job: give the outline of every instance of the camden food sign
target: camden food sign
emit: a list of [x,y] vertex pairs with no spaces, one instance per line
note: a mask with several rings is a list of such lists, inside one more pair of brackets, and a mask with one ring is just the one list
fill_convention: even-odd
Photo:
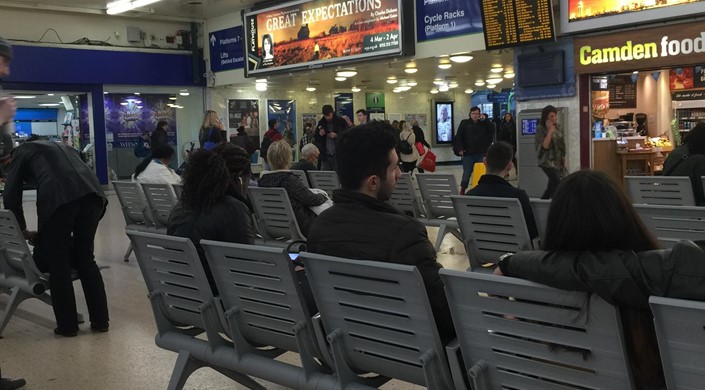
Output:
[[576,73],[597,73],[656,68],[661,68],[705,62],[705,23],[689,23],[649,29],[637,30],[597,36],[582,37],[574,39],[574,60]]

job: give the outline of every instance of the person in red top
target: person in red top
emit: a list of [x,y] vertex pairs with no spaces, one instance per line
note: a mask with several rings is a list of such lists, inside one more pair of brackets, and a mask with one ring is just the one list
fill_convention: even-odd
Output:
[[269,146],[273,143],[277,141],[282,139],[281,133],[279,133],[278,128],[279,124],[277,119],[270,119],[268,123],[269,127],[264,135],[260,149],[260,154],[264,161],[264,170],[270,170],[269,164],[267,160],[267,154]]

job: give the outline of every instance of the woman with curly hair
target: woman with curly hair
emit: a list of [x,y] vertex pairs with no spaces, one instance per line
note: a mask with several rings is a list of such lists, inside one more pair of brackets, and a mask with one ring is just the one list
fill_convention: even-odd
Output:
[[232,144],[222,144],[211,151],[199,150],[192,154],[183,177],[183,187],[181,197],[170,215],[167,231],[168,235],[190,238],[197,250],[213,290],[218,293],[203,250],[199,243],[201,239],[248,244],[254,244],[254,232],[250,207],[244,195],[251,175],[249,156],[245,150]]

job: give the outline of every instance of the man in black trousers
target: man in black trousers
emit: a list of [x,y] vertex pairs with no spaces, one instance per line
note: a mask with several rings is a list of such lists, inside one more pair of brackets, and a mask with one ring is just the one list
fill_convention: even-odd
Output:
[[[107,201],[96,175],[81,159],[77,150],[60,143],[45,141],[24,142],[13,150],[10,156],[0,156],[0,161],[9,165],[3,197],[5,208],[14,213],[26,239],[35,239],[34,259],[41,271],[48,272],[53,308],[57,323],[55,334],[67,337],[76,336],[78,332],[77,311],[71,275],[72,268],[76,270],[81,281],[90,317],[92,331],[107,332],[109,325],[107,301],[103,280],[93,254],[95,236],[99,222],[105,212]],[[36,186],[37,196],[38,232],[28,232],[22,205],[23,188],[25,183]],[[4,138],[10,135],[2,134]]]

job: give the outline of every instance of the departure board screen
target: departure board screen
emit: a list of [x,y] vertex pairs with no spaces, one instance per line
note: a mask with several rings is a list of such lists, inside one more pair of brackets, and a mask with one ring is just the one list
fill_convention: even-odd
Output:
[[551,0],[482,0],[482,16],[484,27],[484,37],[487,50],[497,49],[544,42],[551,42],[555,40],[555,34],[551,4]]

